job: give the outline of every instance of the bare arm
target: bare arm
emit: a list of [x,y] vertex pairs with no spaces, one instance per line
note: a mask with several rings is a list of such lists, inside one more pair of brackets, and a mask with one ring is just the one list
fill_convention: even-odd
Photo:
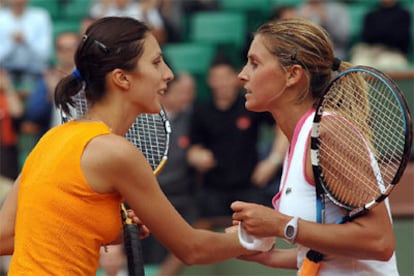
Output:
[[297,248],[291,248],[289,249],[273,249],[272,251],[254,254],[247,256],[242,256],[238,258],[246,261],[256,262],[269,267],[287,269],[297,269]]
[[[303,220],[299,220],[296,242],[300,244],[326,254],[333,254],[347,256],[362,259],[371,259],[385,261],[391,257],[395,248],[395,242],[391,223],[384,202],[363,216],[345,224],[320,224],[313,222]],[[258,236],[274,236],[283,238],[284,227],[291,218],[273,209],[260,205],[242,202],[234,202],[231,206],[234,212],[233,217],[234,220],[242,220],[244,226],[248,233]]]
[[274,131],[275,133],[271,151],[270,152],[268,157],[262,161],[257,164],[252,176],[252,180],[255,185],[262,187],[267,184],[280,168],[281,167],[287,150],[289,146],[289,142],[284,134],[278,126],[275,126]]
[[0,255],[11,255],[14,250],[14,239],[15,225],[17,209],[17,205],[18,193],[20,182],[20,175],[15,182],[13,186],[1,208],[0,213]]
[[[206,264],[240,256],[241,255],[250,253],[240,245],[236,233],[217,233],[209,231],[193,229],[179,214],[166,197],[160,188],[152,171],[144,156],[131,144],[121,137],[113,135],[105,135],[94,139],[89,143],[82,158],[82,168],[88,181],[93,189],[103,192],[108,191],[118,191],[130,205],[136,214],[158,240],[184,262],[188,264]],[[99,164],[95,161],[99,159]]]
[[24,109],[23,105],[16,91],[8,74],[4,70],[0,69],[0,91],[4,91],[6,98],[8,109],[12,118],[19,118],[23,115]]
[[196,170],[202,173],[206,172],[213,168],[216,164],[213,153],[210,150],[199,144],[195,144],[197,145],[192,145],[189,149],[187,155],[187,159],[190,165],[194,167]]

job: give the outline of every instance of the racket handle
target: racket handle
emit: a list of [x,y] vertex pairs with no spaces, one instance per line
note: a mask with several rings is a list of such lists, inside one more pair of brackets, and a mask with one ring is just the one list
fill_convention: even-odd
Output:
[[141,243],[139,236],[139,229],[138,225],[134,224],[131,219],[127,218],[127,211],[126,211],[129,206],[125,203],[120,206],[122,207],[121,211],[123,222],[123,229],[125,252],[126,252],[128,269],[128,276],[144,276],[145,274]]
[[141,243],[139,239],[139,229],[137,225],[133,224],[124,224],[124,232],[125,248],[127,257],[128,269],[128,275],[133,276],[141,276],[145,275],[144,266],[142,255]]
[[317,276],[321,263],[323,256],[322,254],[313,250],[309,250],[303,263],[300,271],[298,275],[301,276]]

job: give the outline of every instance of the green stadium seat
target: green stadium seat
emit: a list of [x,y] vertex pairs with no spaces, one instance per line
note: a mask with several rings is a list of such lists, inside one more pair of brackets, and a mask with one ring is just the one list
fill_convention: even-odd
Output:
[[208,69],[213,58],[215,54],[215,48],[212,44],[204,43],[195,43],[189,42],[187,43],[177,43],[165,44],[162,46],[163,50],[163,54],[166,61],[175,73],[188,72],[192,74],[203,74],[207,73]]
[[[63,8],[62,13],[63,18],[68,19],[76,19],[80,20],[84,18],[89,15],[90,9],[93,2],[92,0],[71,0],[66,3]],[[55,1],[57,0],[52,0]]]
[[29,6],[35,7],[38,7],[46,9],[48,11],[50,15],[53,20],[59,17],[60,15],[60,13],[59,4],[57,0],[32,0],[28,1],[29,5]]
[[190,39],[193,41],[198,42],[218,44],[230,44],[237,48],[241,48],[244,47],[246,39],[246,15],[241,12],[213,11],[215,12],[199,12],[192,15],[190,19]]
[[243,52],[246,46],[248,38],[247,23],[247,15],[241,12],[217,11],[210,11],[206,12],[198,12],[193,14],[190,19],[189,40],[193,42],[208,43],[215,45],[218,53],[220,53],[226,56],[233,62],[235,66],[240,66],[243,61]]
[[370,5],[362,4],[349,4],[348,7],[348,11],[350,18],[350,25],[351,23],[350,30],[350,47],[354,46],[353,45],[361,40],[362,30],[363,23],[365,15],[371,10],[371,6]]
[[230,0],[218,0],[219,8],[223,11],[230,11],[241,12],[247,15],[247,31],[250,33],[254,32],[258,27],[269,19],[272,11],[271,6],[271,0],[236,0],[238,1]]
[[254,11],[266,12],[269,11],[270,3],[271,5],[271,0],[222,0],[218,0],[219,7],[223,10],[236,11],[241,11],[245,12]]
[[272,7],[287,6],[298,6],[304,3],[307,0],[270,0]]
[[181,43],[176,43],[164,44],[162,47],[164,58],[175,74],[183,73],[186,72],[192,74],[196,81],[197,89],[197,101],[204,101],[210,97],[205,80],[210,64],[216,53],[216,49],[214,45],[208,43],[186,42]]
[[61,20],[55,20],[53,23],[53,36],[54,38],[59,34],[63,32],[74,32],[79,33],[80,29],[80,21],[78,20],[73,20],[63,19]]

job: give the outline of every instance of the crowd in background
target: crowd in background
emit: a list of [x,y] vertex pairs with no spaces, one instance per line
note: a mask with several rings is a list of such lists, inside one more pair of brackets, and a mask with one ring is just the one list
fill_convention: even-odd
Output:
[[[169,87],[164,100],[165,107],[173,126],[169,161],[159,180],[164,191],[176,207],[185,218],[199,227],[211,229],[229,224],[230,203],[243,193],[251,197],[243,199],[270,205],[268,190],[271,186],[271,194],[276,193],[284,148],[282,143],[272,148],[272,141],[260,149],[262,123],[274,127],[271,119],[253,117],[244,109],[240,84],[237,80],[238,67],[216,59],[219,64],[212,65],[204,79],[211,97],[211,101],[197,103],[197,82],[191,73],[179,74]],[[31,5],[31,0],[0,0],[0,203],[12,180],[16,178],[27,154],[46,130],[60,123],[60,113],[53,106],[53,91],[58,80],[65,75],[70,74],[74,68],[73,55],[85,29],[94,19],[106,16],[130,16],[146,22],[162,46],[185,40],[183,17],[199,11],[216,11],[220,9],[219,0],[92,0],[88,13],[79,20],[79,30],[70,30],[54,33],[54,20],[47,9]],[[297,16],[308,18],[324,27],[333,41],[337,58],[350,60],[355,64],[371,65],[383,69],[406,68],[413,59],[412,12],[396,0],[379,0],[363,18],[359,41],[351,41],[351,19],[347,5],[354,1],[303,0],[299,5],[280,5],[273,8],[270,17],[276,20]],[[159,263],[167,276],[179,273],[181,264],[154,240],[148,239],[144,244],[147,263]],[[115,247],[102,259],[102,266],[110,276],[126,267],[122,247]],[[260,180],[253,174],[263,159],[270,169],[265,178]],[[225,219],[213,221],[219,225],[210,225],[212,220],[206,222],[203,218],[212,216]],[[239,134],[253,126],[252,132],[246,137]],[[62,6],[73,0],[55,0]],[[220,207],[215,214],[207,214],[213,207]],[[255,148],[251,153],[241,150],[249,146]],[[0,274],[6,271],[0,258]],[[275,139],[282,139],[275,126]],[[241,64],[245,59],[244,52],[240,57]],[[234,153],[227,153],[233,145]],[[234,191],[240,188],[240,194]]]

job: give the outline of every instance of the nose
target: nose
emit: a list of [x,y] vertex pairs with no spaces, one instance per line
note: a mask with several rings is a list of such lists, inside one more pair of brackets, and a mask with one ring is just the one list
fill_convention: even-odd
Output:
[[166,65],[166,70],[164,76],[165,81],[168,82],[172,81],[174,79],[174,75],[172,71],[168,65]]
[[247,81],[247,77],[244,71],[245,71],[244,68],[242,70],[238,75],[239,80],[243,82]]

